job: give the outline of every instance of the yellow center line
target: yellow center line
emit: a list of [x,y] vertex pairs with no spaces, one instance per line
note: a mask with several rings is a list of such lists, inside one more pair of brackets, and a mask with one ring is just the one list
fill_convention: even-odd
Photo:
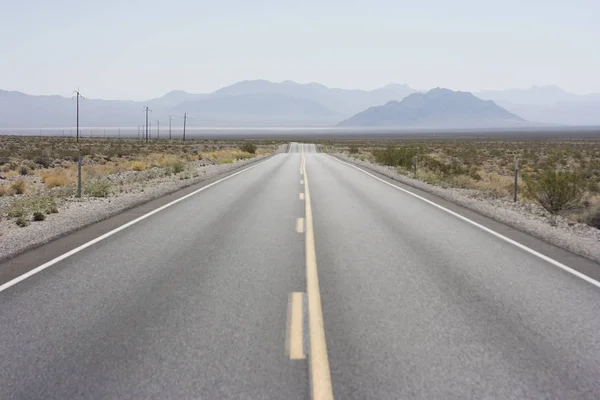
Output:
[[290,293],[288,308],[288,316],[289,320],[288,331],[288,342],[287,351],[290,359],[294,360],[305,359],[306,355],[303,348],[303,309],[302,302],[303,293],[299,292]]
[[330,370],[327,351],[318,276],[313,227],[313,221],[309,187],[304,155],[302,151],[303,167],[304,174],[305,210],[306,272],[307,286],[309,330],[310,346],[309,370],[311,383],[311,398],[314,400],[333,400],[333,394]]
[[297,218],[296,225],[296,231],[299,233],[303,233],[304,231],[304,218]]

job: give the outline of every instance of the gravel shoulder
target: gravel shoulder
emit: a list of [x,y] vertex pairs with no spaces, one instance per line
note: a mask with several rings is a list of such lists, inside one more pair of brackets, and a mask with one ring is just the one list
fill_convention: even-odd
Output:
[[[192,185],[214,178],[266,158],[271,155],[260,155],[251,159],[239,160],[230,164],[207,165],[204,161],[189,162],[184,173],[165,176],[149,170],[138,173],[124,172],[105,177],[118,189],[112,191],[108,197],[100,198],[88,197],[76,198],[72,196],[60,199],[58,203],[58,213],[48,214],[44,221],[32,222],[26,227],[16,227],[14,219],[0,218],[0,262],[87,226],[118,214],[126,210]],[[0,205],[0,213],[5,214],[10,205],[6,198]],[[281,146],[275,153],[284,152],[287,147]]]
[[331,154],[353,164],[383,175],[407,185],[411,186],[435,195],[529,234],[574,253],[600,263],[600,230],[562,217],[553,215],[549,213],[539,205],[519,202],[514,202],[509,198],[495,198],[481,191],[467,189],[440,187],[400,174],[392,167],[384,166],[361,160],[342,154]]

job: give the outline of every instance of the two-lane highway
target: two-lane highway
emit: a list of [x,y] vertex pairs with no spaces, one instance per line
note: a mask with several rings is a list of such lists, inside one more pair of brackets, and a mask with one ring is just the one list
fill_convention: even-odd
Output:
[[326,398],[328,377],[337,399],[454,398],[600,398],[600,288],[499,237],[327,155],[316,153],[316,146],[293,143],[288,154],[280,154],[209,187],[94,244],[0,292],[0,399],[138,398],[143,399],[289,399]]

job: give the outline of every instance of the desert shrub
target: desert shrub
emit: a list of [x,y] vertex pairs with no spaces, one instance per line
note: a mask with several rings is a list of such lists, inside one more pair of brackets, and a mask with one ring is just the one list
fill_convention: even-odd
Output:
[[418,153],[415,148],[405,146],[399,147],[388,146],[385,150],[376,150],[372,152],[376,162],[382,164],[392,166],[400,166],[407,169],[411,168],[413,164],[413,159]]
[[27,166],[23,165],[19,167],[19,174],[23,176],[29,175],[31,172],[31,171]]
[[16,180],[18,181],[14,181],[11,185],[12,190],[13,189],[16,194],[24,194],[26,189],[26,182],[23,180]]
[[33,221],[42,221],[46,219],[46,217],[44,213],[40,211],[35,211],[33,214]]
[[25,218],[23,217],[18,217],[15,222],[17,226],[21,227],[25,227],[29,225],[29,221]]
[[251,154],[255,154],[257,149],[256,145],[250,142],[244,142],[239,148],[241,151],[246,152]]
[[90,197],[96,197],[100,198],[104,197],[108,197],[110,193],[111,186],[110,182],[103,180],[98,180],[94,181],[88,182],[85,186],[84,190],[86,195]]
[[33,162],[38,165],[39,165],[45,168],[49,168],[52,164],[52,160],[48,157],[44,156],[36,156],[34,157],[33,158]]
[[349,147],[349,154],[358,154],[359,152],[359,148],[355,145],[353,145]]
[[2,156],[1,158],[0,156],[0,166],[10,163],[8,162],[10,161],[8,157],[6,157]]
[[544,171],[538,175],[537,180],[526,175],[523,177],[529,194],[543,207],[550,213],[555,214],[575,208],[580,205],[585,193],[585,183],[577,173],[558,171],[549,169]]
[[476,168],[472,168],[469,173],[469,177],[472,179],[476,181],[481,181],[482,179],[482,178],[479,172]]
[[170,165],[170,168],[174,174],[177,174],[184,171],[185,170],[185,166],[183,162],[175,162]]

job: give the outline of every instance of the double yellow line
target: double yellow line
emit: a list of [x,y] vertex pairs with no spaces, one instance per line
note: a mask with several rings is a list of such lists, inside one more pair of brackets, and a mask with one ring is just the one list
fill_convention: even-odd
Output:
[[327,352],[322,309],[318,277],[313,226],[313,220],[310,193],[303,146],[302,147],[301,175],[303,174],[305,206],[305,237],[306,267],[307,293],[310,349],[309,354],[309,373],[311,384],[311,399],[316,400],[333,400],[333,395],[329,363]]

